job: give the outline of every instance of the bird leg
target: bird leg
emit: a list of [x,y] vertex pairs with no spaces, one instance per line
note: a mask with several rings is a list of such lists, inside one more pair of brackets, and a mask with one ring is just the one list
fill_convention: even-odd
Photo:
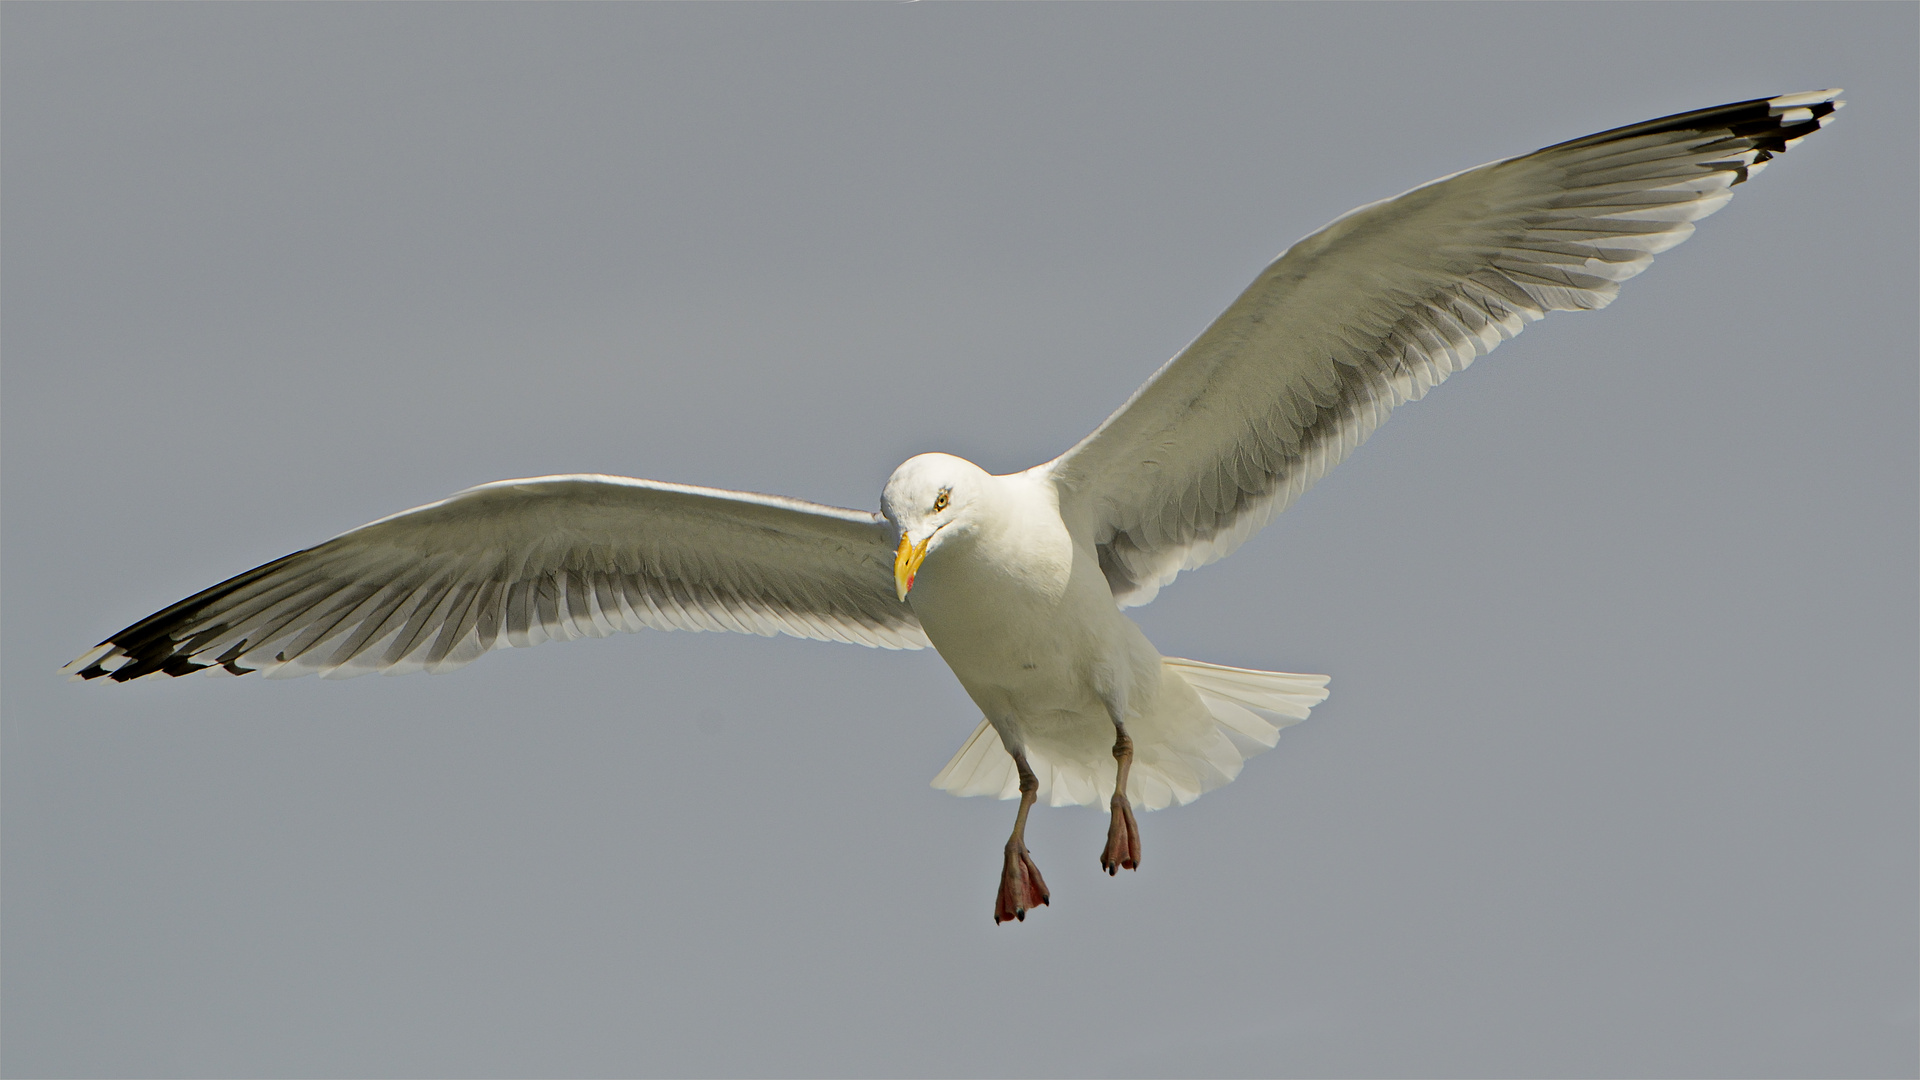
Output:
[[1009,920],[1024,920],[1027,910],[1049,904],[1050,894],[1024,843],[1024,829],[1029,812],[1037,797],[1037,779],[1022,752],[1011,752],[1019,773],[1020,803],[1013,832],[1005,848],[1005,860],[995,908],[994,918],[996,925]]
[[1133,757],[1133,743],[1123,725],[1116,722],[1117,737],[1112,752],[1118,764],[1116,787],[1111,800],[1110,826],[1106,847],[1101,858],[1101,866],[1113,877],[1120,868],[1137,869],[1141,859],[1141,846],[1137,824],[1125,793]]

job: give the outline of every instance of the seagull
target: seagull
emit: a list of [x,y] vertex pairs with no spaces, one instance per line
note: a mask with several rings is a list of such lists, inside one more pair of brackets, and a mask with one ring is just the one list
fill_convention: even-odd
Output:
[[936,648],[984,717],[932,784],[955,794],[1019,798],[994,907],[995,923],[1022,919],[1051,895],[1023,840],[1030,809],[1044,795],[1052,806],[1109,804],[1110,826],[1099,864],[1109,875],[1141,865],[1141,839],[1134,812],[1187,803],[1226,782],[1327,696],[1327,677],[1245,669],[1163,656],[1122,609],[1146,604],[1181,572],[1224,558],[1348,455],[1388,416],[1551,311],[1597,309],[1775,157],[1830,121],[1843,102],[1833,89],[1744,101],[1625,126],[1469,169],[1351,211],[1286,250],[1207,328],[1093,432],[1053,461],[997,476],[958,456],[928,452],[905,461],[886,482],[876,514],[788,498],[604,475],[561,475],[491,482],[360,527],[217,584],[116,633],[64,669],[80,680],[259,672],[270,677],[452,671],[494,649],[648,628],[776,634],[893,649]]

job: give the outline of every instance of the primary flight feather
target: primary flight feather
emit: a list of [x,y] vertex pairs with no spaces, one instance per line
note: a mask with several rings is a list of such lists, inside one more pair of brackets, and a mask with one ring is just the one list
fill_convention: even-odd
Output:
[[1326,677],[1232,668],[1161,656],[1121,609],[1146,603],[1179,573],[1226,556],[1360,444],[1396,405],[1413,400],[1549,311],[1598,308],[1776,156],[1828,122],[1842,103],[1833,90],[1738,102],[1624,127],[1467,170],[1350,212],[1285,251],[1207,328],[1090,435],[1056,460],[1000,477],[952,455],[922,454],[899,466],[885,486],[878,515],[772,496],[580,474],[495,482],[377,521],[215,585],[117,633],[67,666],[76,678],[124,681],[152,674],[348,675],[453,670],[496,648],[649,628],[783,634],[886,648],[936,647],[985,717],[934,783],[957,794],[1021,799],[995,905],[995,920],[1021,919],[1050,895],[1022,840],[1030,806],[1108,803],[1112,817],[1100,865],[1110,873],[1140,864],[1135,809],[1184,803],[1225,782],[1326,696]]

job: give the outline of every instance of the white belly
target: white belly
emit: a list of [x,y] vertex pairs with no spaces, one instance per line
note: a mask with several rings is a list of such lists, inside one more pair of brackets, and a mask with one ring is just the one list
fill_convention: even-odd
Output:
[[1035,739],[1112,745],[1114,711],[1125,717],[1157,693],[1161,670],[1159,654],[1118,608],[1091,549],[1076,551],[1064,524],[1050,511],[1008,515],[1019,527],[980,532],[930,551],[908,598],[928,636],[977,705],[1010,744],[1023,745]]
[[[1115,720],[1123,722],[1136,747],[1128,794],[1139,808],[1154,808],[1187,801],[1237,775],[1244,754],[1226,734],[1227,727],[1266,746],[1277,732],[1235,701],[1264,709],[1260,679],[1286,680],[1289,693],[1300,677],[1233,670],[1218,718],[1186,675],[1169,667],[1143,633],[1118,609],[1090,542],[1077,547],[1060,518],[1051,482],[1033,483],[1028,473],[988,478],[977,494],[984,505],[965,528],[931,542],[908,597],[923,629],[987,720],[985,743],[977,731],[935,784],[962,793],[1017,794],[1013,763],[1001,747],[1027,756],[1045,797],[1054,804],[1103,804],[1113,792]],[[1312,683],[1310,704],[1324,697],[1321,680]]]

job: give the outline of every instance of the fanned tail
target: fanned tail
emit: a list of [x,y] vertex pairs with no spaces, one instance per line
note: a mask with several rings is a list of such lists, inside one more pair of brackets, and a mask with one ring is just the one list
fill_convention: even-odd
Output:
[[1167,668],[1180,674],[1194,689],[1224,731],[1248,757],[1275,746],[1281,729],[1306,719],[1312,707],[1327,699],[1329,676],[1264,671],[1216,665],[1188,659],[1168,657],[1162,661]]
[[961,797],[992,795],[1002,799],[1016,798],[1018,794],[1018,777],[1014,761],[989,721],[982,719],[968,740],[932,781],[932,786]]
[[[1212,739],[1199,739],[1149,718],[1127,724],[1138,749],[1128,795],[1140,809],[1157,809],[1175,802],[1183,804],[1234,778],[1242,761],[1276,745],[1280,730],[1307,718],[1312,707],[1328,698],[1327,676],[1253,670],[1172,657],[1162,658],[1166,674],[1177,676],[1194,691],[1213,723]],[[1009,800],[1018,796],[1018,779],[1014,763],[991,724],[983,719],[962,747],[932,781],[932,786],[962,797],[986,794]],[[1112,759],[1103,754],[1061,755],[1038,743],[1028,747],[1028,757],[1040,783],[1039,798],[1053,805],[1104,805],[1113,792]]]

